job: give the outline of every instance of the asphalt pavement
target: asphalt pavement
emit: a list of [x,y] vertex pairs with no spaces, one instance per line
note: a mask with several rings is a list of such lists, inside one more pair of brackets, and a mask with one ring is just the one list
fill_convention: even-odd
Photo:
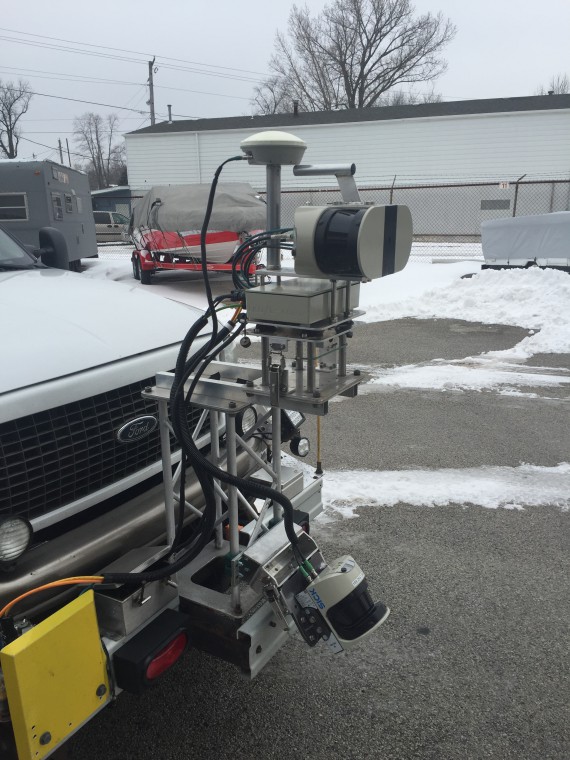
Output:
[[[154,688],[140,697],[122,694],[115,706],[102,712],[70,743],[71,760],[183,758],[249,760],[431,760],[495,758],[502,760],[567,760],[570,755],[570,673],[568,652],[570,514],[554,507],[491,510],[462,504],[436,508],[414,507],[403,503],[393,507],[362,507],[356,519],[314,523],[313,533],[327,558],[351,552],[366,571],[373,594],[390,605],[392,613],[384,627],[353,650],[334,657],[293,637],[253,682],[244,681],[237,670],[194,650]],[[333,404],[323,423],[323,465],[336,469],[399,469],[531,464],[552,465],[569,460],[569,402],[564,393],[536,388],[537,397],[502,396],[492,392],[429,391],[388,389]],[[360,326],[351,342],[351,366],[397,366],[436,359],[459,359],[516,345],[527,332],[518,328],[443,320],[403,320]],[[570,367],[569,356],[548,355],[528,366]],[[305,425],[314,439],[314,420]],[[255,345],[243,356],[254,356]]]

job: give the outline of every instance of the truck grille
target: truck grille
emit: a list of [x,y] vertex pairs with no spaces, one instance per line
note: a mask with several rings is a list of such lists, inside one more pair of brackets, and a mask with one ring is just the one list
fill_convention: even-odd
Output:
[[[160,459],[160,436],[158,428],[145,438],[127,444],[119,442],[116,437],[117,429],[130,420],[146,414],[158,415],[156,404],[141,397],[143,388],[154,383],[154,377],[95,396],[0,425],[0,515],[19,515],[30,520],[87,496],[136,472]],[[193,409],[190,422],[193,428],[200,417],[200,410]]]

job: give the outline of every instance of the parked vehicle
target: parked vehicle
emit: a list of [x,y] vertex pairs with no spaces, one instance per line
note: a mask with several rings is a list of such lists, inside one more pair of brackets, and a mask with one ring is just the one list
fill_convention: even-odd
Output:
[[94,211],[93,214],[95,222],[97,243],[118,242],[128,242],[129,238],[128,231],[129,219],[125,216],[117,212],[103,211]]
[[48,161],[21,162],[11,161],[0,163],[0,223],[24,244],[39,247],[39,230],[47,226],[58,229],[66,239],[70,269],[79,270],[81,258],[97,256],[96,235],[87,176],[83,172]]
[[527,268],[533,266],[552,268],[570,272],[570,211],[497,219],[483,222],[481,226],[482,240],[482,249],[485,260],[484,269]]
[[[201,264],[200,234],[210,186],[205,184],[154,186],[133,209],[129,231],[135,249],[132,255],[133,277],[149,286],[156,272],[171,270],[184,271],[200,271]],[[266,205],[248,183],[219,183],[215,201],[206,239],[208,270],[231,273],[233,253],[250,232],[265,227]]]
[[[94,572],[133,546],[155,540],[163,533],[160,445],[155,403],[142,398],[141,391],[153,382],[155,372],[174,366],[183,335],[201,312],[194,308],[110,282],[93,280],[42,265],[13,238],[0,228],[0,282],[2,306],[10,316],[10,328],[3,337],[3,369],[0,375],[0,533],[0,604],[55,576]],[[13,520],[26,522],[32,528],[29,545],[5,548],[3,532]],[[120,428],[139,421],[134,441],[118,434]],[[206,427],[197,442],[203,447],[209,444],[209,432]],[[133,325],[145,323],[145,330],[133,330]]]

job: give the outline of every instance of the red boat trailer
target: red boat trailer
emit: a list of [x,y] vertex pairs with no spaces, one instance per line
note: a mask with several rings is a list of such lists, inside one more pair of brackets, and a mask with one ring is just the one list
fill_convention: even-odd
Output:
[[[134,278],[140,280],[142,284],[152,284],[151,276],[158,271],[202,271],[199,234],[182,235],[177,232],[150,230],[138,236],[136,247],[131,256]],[[242,241],[242,235],[233,232],[223,231],[221,232],[209,232],[206,237],[206,249],[214,252],[213,260],[207,260],[207,270],[211,272],[220,272],[231,273],[233,252]],[[255,273],[257,266],[252,262],[249,273]]]

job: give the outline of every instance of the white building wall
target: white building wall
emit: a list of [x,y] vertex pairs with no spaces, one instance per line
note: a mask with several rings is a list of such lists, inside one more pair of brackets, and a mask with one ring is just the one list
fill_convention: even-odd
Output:
[[[570,176],[570,110],[559,110],[477,115],[436,117],[360,123],[288,127],[289,131],[306,141],[308,146],[304,159],[304,163],[356,163],[356,181],[359,186],[391,182],[395,174],[398,184],[441,181],[514,180],[525,173],[528,179],[551,178],[566,178]],[[240,143],[246,137],[261,130],[257,125],[249,129],[161,134],[134,134],[126,136],[129,179],[132,188],[140,190],[156,184],[210,182],[217,166],[226,158],[240,153]],[[260,189],[265,188],[265,168],[250,166],[244,162],[230,165],[224,169],[223,178],[227,181],[247,181]],[[330,186],[330,178],[295,178],[290,167],[284,167],[282,173],[283,188]]]

